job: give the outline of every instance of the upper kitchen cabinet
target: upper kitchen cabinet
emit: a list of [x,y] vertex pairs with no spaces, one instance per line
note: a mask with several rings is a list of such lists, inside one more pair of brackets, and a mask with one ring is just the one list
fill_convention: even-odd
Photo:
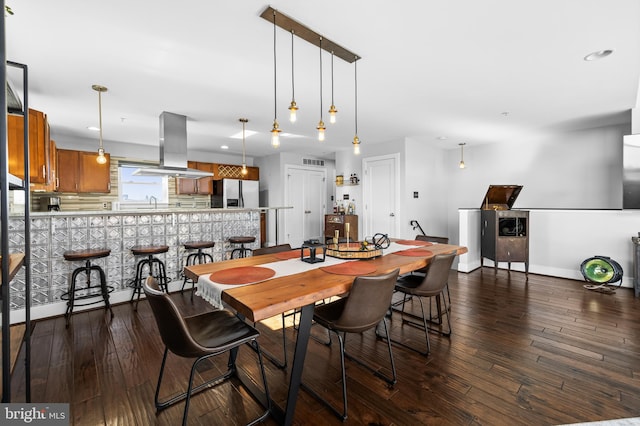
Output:
[[[176,193],[182,195],[210,195],[213,193],[212,184],[213,177],[204,177],[202,178],[177,178],[176,183]],[[213,173],[214,164],[200,162],[188,161],[187,168]]]
[[[50,159],[50,146],[49,127],[46,115],[39,111],[29,109],[29,159],[30,181],[33,190],[52,190],[55,181],[55,177],[51,176]],[[24,139],[24,119],[23,115],[8,114],[7,125],[9,164],[9,172],[18,177],[24,179],[24,167],[25,161],[23,149]]]
[[251,180],[259,180],[259,167],[247,167],[248,171],[247,175],[242,175],[242,166],[238,165],[214,164],[214,180],[220,180],[226,178],[238,179]]
[[92,152],[57,149],[59,182],[58,187],[58,192],[93,193],[109,193],[111,189],[110,174],[110,154],[104,154],[108,161],[104,164],[98,164],[96,160],[97,156],[97,152]]
[[250,180],[259,180],[259,167],[247,167],[248,171],[247,175],[241,175],[242,167],[239,165],[234,165],[198,162],[192,161],[188,161],[188,168],[214,173],[212,177],[205,177],[196,179],[192,178],[178,178],[176,182],[176,193],[182,195],[213,195],[213,186],[212,181],[228,178]]

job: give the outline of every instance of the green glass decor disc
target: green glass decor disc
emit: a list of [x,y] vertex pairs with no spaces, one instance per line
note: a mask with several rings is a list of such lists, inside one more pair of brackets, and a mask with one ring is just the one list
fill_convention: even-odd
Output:
[[583,270],[586,278],[592,282],[603,283],[609,282],[614,276],[614,269],[610,263],[603,259],[598,258],[594,258],[585,263],[583,267]]

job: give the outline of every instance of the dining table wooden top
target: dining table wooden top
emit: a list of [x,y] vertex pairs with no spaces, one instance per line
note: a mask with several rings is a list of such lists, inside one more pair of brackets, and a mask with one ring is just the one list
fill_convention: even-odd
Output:
[[[290,310],[311,304],[323,299],[349,292],[354,279],[354,275],[343,275],[326,272],[319,268],[304,272],[275,278],[253,284],[230,288],[222,292],[222,300],[233,309],[253,322],[269,318]],[[406,256],[391,253],[369,260],[357,260],[357,262],[365,262],[376,267],[376,271],[366,275],[380,275],[399,268],[401,275],[427,266],[434,255],[454,252],[458,255],[468,252],[466,247],[448,244],[434,244],[423,248],[428,251],[426,257]],[[192,265],[184,268],[185,276],[197,282],[199,276],[231,268],[243,266],[256,266],[282,260],[274,254],[263,255],[211,263]]]

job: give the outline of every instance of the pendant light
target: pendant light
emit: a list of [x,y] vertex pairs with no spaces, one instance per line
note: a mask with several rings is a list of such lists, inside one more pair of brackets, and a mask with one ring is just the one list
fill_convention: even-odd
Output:
[[459,145],[461,149],[461,159],[459,163],[459,167],[460,169],[464,169],[466,167],[464,162],[463,153],[464,145],[465,147],[466,143],[459,143]]
[[99,144],[98,155],[96,159],[98,164],[106,164],[107,160],[103,146],[103,134],[102,117],[101,96],[102,92],[106,92],[108,90],[106,87],[99,85],[95,84],[92,85],[92,89],[98,92],[99,108]]
[[274,148],[278,148],[280,145],[279,135],[281,131],[277,120],[277,78],[276,45],[276,12],[274,9],[273,16],[273,39],[274,41],[273,46],[274,68],[274,118],[273,127],[271,131],[272,138],[271,143]]
[[330,123],[333,124],[336,122],[336,113],[338,112],[334,104],[334,53],[332,50],[331,55],[331,105],[329,111],[328,110],[330,117]]
[[294,123],[297,119],[297,112],[298,108],[295,100],[295,95],[294,72],[294,30],[291,30],[291,61],[292,67],[291,71],[292,89],[292,99],[289,107],[290,115],[290,122]]
[[319,40],[320,66],[320,120],[317,127],[318,133],[318,140],[322,142],[325,140],[325,131],[326,129],[323,120],[322,85],[322,36]]
[[355,97],[354,95],[355,103],[355,135],[352,143],[354,148],[353,155],[360,155],[360,140],[358,136],[358,114],[357,110],[358,100],[357,75],[357,60],[359,59],[356,55],[354,62],[354,77]]
[[240,118],[239,120],[242,124],[242,166],[241,173],[244,177],[248,174],[247,165],[246,167],[245,148],[245,128],[246,124],[249,120],[245,118]]

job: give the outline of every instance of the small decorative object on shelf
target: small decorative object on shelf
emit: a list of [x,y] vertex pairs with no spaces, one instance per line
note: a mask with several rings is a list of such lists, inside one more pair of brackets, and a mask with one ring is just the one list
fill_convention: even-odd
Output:
[[[318,239],[312,239],[304,242],[301,246],[301,260],[305,262],[313,264],[314,263],[325,262],[327,248],[325,244],[320,243]],[[305,249],[309,249],[309,256],[305,258]],[[322,252],[322,257],[318,257],[318,249],[320,248]]]
[[337,175],[336,178],[336,185],[343,185],[344,181],[344,179],[343,175]]
[[350,183],[354,185],[357,185],[359,182],[359,178],[358,178],[356,173],[354,173],[350,175]]

